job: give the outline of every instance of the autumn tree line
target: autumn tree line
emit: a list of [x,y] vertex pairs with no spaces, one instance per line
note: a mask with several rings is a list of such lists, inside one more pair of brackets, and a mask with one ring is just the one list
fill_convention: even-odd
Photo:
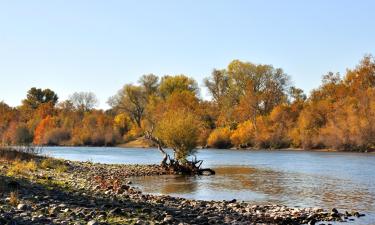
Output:
[[0,102],[0,140],[3,145],[33,144],[38,145],[95,146],[111,146],[131,141],[144,136],[154,137],[164,145],[176,149],[175,157],[184,158],[193,152],[196,146],[219,148],[295,148],[314,149],[329,148],[348,151],[369,151],[375,149],[375,59],[370,55],[366,55],[355,68],[347,70],[344,76],[330,72],[323,76],[321,85],[310,93],[308,97],[299,88],[292,86],[290,78],[282,69],[267,65],[234,60],[225,69],[214,69],[211,75],[204,80],[204,84],[212,98],[208,100],[201,99],[199,86],[195,80],[185,75],[164,76],[160,78],[153,74],[143,75],[136,84],[127,84],[107,101],[111,107],[108,111],[96,109],[97,101],[94,93],[80,92],[72,94],[68,100],[59,102],[58,94],[49,89],[31,88],[19,107],[10,107],[5,102]]

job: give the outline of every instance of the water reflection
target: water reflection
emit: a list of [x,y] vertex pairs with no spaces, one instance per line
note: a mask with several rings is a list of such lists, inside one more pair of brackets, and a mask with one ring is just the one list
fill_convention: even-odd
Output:
[[[193,181],[192,182],[193,177],[183,176],[166,176],[159,179],[158,180],[158,181],[161,186],[161,192],[166,194],[173,193],[187,193],[196,192],[198,183]],[[151,186],[152,184],[153,186],[153,180],[149,180]]]
[[334,177],[312,175],[308,176],[301,173],[284,172],[248,167],[220,167],[215,169],[218,175],[206,177],[202,176],[198,177],[172,176],[154,177],[146,177],[134,178],[134,183],[140,187],[146,192],[151,193],[159,193],[198,199],[211,200],[234,199],[261,203],[284,204],[291,206],[307,207],[314,206],[329,208],[335,207],[344,210],[375,211],[375,197],[373,193],[349,181]]

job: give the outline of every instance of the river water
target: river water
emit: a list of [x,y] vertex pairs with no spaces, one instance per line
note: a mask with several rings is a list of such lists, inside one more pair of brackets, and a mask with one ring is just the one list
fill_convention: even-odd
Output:
[[[226,150],[208,149],[198,151],[197,158],[204,160],[203,167],[211,167],[218,173],[214,176],[197,176],[193,177],[175,176],[161,176],[133,178],[133,183],[147,193],[158,194],[165,194],[193,199],[212,200],[227,200],[236,199],[240,201],[247,201],[259,204],[269,203],[276,204],[282,204],[292,207],[320,207],[328,209],[333,207],[348,211],[355,210],[365,213],[366,216],[349,224],[365,224],[370,225],[375,224],[375,154],[326,152],[302,151],[266,151]],[[150,164],[159,163],[162,157],[156,149],[109,148],[99,147],[47,147],[43,149],[43,154],[63,159],[104,163],[127,164]]]

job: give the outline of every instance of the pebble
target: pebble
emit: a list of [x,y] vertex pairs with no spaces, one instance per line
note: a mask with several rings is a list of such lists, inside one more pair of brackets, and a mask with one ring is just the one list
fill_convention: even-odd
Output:
[[99,225],[99,223],[97,221],[93,220],[90,221],[86,224],[89,225]]
[[[63,175],[56,173],[52,170],[44,171],[39,171],[43,176],[67,185],[68,189],[62,192],[57,189],[47,189],[32,183],[22,183],[19,193],[20,203],[16,207],[10,206],[9,196],[0,196],[0,225],[7,224],[9,219],[18,218],[25,222],[21,224],[46,224],[67,225],[72,224],[89,225],[108,224],[108,220],[112,217],[123,218],[125,224],[150,224],[176,224],[180,225],[195,224],[251,224],[255,222],[262,224],[305,224],[314,225],[322,221],[340,221],[346,216],[350,222],[352,216],[359,217],[364,216],[358,212],[340,213],[335,207],[329,211],[319,208],[292,208],[282,205],[253,205],[249,203],[239,202],[235,199],[228,201],[202,201],[177,198],[166,195],[153,195],[143,194],[138,188],[130,187],[131,182],[127,179],[136,176],[167,174],[168,172],[162,170],[160,166],[154,165],[147,166],[119,165],[110,165],[72,162],[66,161],[70,171]],[[5,172],[0,168],[0,175]]]
[[27,205],[25,204],[18,204],[17,207],[18,210],[26,210],[27,209]]

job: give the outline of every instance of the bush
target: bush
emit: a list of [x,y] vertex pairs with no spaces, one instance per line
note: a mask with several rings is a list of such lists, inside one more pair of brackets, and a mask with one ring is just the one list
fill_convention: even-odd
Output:
[[35,172],[37,168],[37,164],[33,160],[31,161],[25,162],[27,161],[20,161],[18,160],[13,162],[11,167],[8,169],[8,173],[6,173],[10,176],[21,175],[26,175],[30,172]]
[[231,139],[230,141],[231,132],[229,128],[225,127],[223,128],[218,128],[213,131],[210,135],[207,141],[208,146],[218,148],[220,149],[229,148],[232,146]]
[[55,163],[53,159],[51,158],[47,158],[43,160],[42,160],[39,166],[40,168],[45,169],[52,169],[54,167],[54,163]]
[[46,133],[46,136],[44,137],[43,144],[50,145],[65,145],[63,144],[70,140],[71,136],[70,132],[68,130],[61,128],[56,128]]
[[25,126],[18,126],[15,132],[14,143],[17,144],[29,144],[31,143],[33,139],[33,135],[30,133],[29,129]]
[[110,130],[106,132],[104,136],[105,142],[105,146],[113,146],[118,143],[121,138],[119,133],[115,131]]
[[101,132],[96,132],[91,136],[90,140],[91,138],[91,143],[88,145],[99,146],[103,146],[105,143],[105,138],[103,133]]
[[65,172],[69,169],[68,168],[64,163],[63,161],[58,160],[51,158],[47,158],[43,160],[42,160],[39,166],[40,168],[45,169],[53,169],[57,171],[59,173]]
[[155,132],[157,137],[161,140],[169,147],[173,149],[177,160],[181,161],[185,161],[188,156],[194,154],[198,142],[199,128],[199,123],[195,115],[187,111],[183,110],[177,111],[168,111],[159,122]]
[[254,144],[254,138],[255,130],[252,122],[250,121],[246,121],[238,125],[237,129],[234,131],[233,132],[230,138],[232,144],[237,147],[246,147],[253,146]]

